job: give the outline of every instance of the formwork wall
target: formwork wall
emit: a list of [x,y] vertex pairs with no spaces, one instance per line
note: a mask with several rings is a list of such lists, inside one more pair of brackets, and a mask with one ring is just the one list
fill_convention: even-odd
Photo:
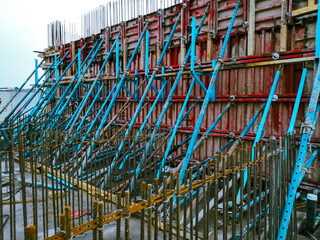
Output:
[[[253,12],[252,2],[243,0],[241,4],[223,60],[224,63],[216,83],[216,101],[210,102],[202,125],[202,133],[210,126],[230,100],[230,96],[235,95],[234,106],[226,113],[207,139],[193,156],[194,159],[201,160],[214,154],[223,145],[228,141],[231,132],[238,136],[249,122],[262,103],[267,100],[276,71],[280,69],[281,74],[276,91],[277,101],[273,102],[264,128],[266,133],[264,139],[273,136],[279,137],[284,135],[288,128],[303,67],[309,69],[295,127],[296,133],[300,132],[300,125],[304,120],[313,84],[314,50],[316,21],[317,15],[310,9],[305,11],[301,14],[296,14],[296,8],[307,6],[307,1],[289,1],[271,0],[255,1],[255,8]],[[100,35],[104,35],[106,40],[99,53],[99,61],[95,61],[90,69],[85,82],[89,86],[92,78],[97,74],[106,54],[121,30],[120,44],[121,48],[120,68],[122,72],[136,45],[145,23],[149,23],[148,28],[150,35],[149,62],[148,68],[152,71],[171,30],[179,11],[183,15],[162,63],[165,68],[165,74],[159,76],[165,77],[168,82],[164,96],[166,97],[170,90],[183,58],[191,42],[191,19],[196,16],[198,24],[206,8],[206,0],[193,0],[144,16],[116,25],[101,31]],[[199,71],[211,68],[211,59],[217,59],[234,9],[238,1],[211,1],[210,11],[198,38],[196,47],[197,65]],[[169,128],[174,126],[192,79],[191,74],[185,74],[180,82],[173,98],[172,104],[162,124],[164,128]],[[89,53],[95,42],[101,38],[97,35],[66,44],[61,47],[61,56],[71,49],[72,54],[66,59],[65,66],[73,59],[78,49],[86,45],[82,52],[82,60]],[[174,144],[178,144],[192,133],[202,104],[201,100],[180,127],[176,136]],[[95,108],[99,109],[101,104],[115,83],[115,53],[108,64],[101,81],[105,86],[102,92],[100,101],[95,104]],[[139,83],[144,79],[144,42],[130,67],[130,76],[133,77],[135,69],[139,70]],[[149,94],[149,104],[140,113],[135,124],[136,129],[141,125],[157,94],[150,89]],[[131,119],[138,104],[134,101],[124,113],[118,117],[117,123],[122,124]],[[191,104],[199,98],[204,99],[205,93],[196,83],[188,103]],[[122,91],[117,99],[111,115],[118,111],[129,96],[126,92]],[[154,122],[162,110],[164,102],[159,102],[152,114],[149,123]],[[315,130],[312,141],[316,144],[320,144],[320,130]],[[76,65],[68,72],[64,80],[67,85],[69,78],[75,74]],[[253,126],[244,139],[253,140],[255,135]],[[202,82],[207,88],[211,77],[201,76]],[[134,93],[134,82],[124,83]],[[161,90],[161,81],[154,81],[156,87]],[[140,98],[144,90],[143,86],[138,93]],[[260,115],[254,125],[259,125],[261,117]],[[274,60],[274,53],[279,53],[279,58]],[[85,92],[79,91],[79,97],[83,96]],[[61,89],[55,98],[58,99],[61,94]],[[179,151],[186,151],[186,146]],[[70,113],[76,109],[69,109]]]

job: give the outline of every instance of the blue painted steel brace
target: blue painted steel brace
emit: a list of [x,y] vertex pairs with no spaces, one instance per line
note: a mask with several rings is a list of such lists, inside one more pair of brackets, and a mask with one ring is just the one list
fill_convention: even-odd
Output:
[[304,166],[302,173],[300,177],[300,178],[299,182],[300,184],[303,179],[306,172],[307,171],[305,170],[310,168],[312,164],[315,159],[315,158],[319,153],[320,149],[319,151],[319,148],[318,148],[314,150],[312,154],[309,158]]
[[[102,39],[99,44],[96,50],[93,55],[88,64],[83,72],[81,72],[81,65],[78,70],[79,78],[76,84],[73,88],[73,89],[68,98],[64,104],[61,108],[57,115],[57,118],[58,120],[63,113],[67,107],[71,99],[71,98],[75,93],[77,91],[80,84],[81,83],[84,76],[91,65],[101,46],[104,41],[104,39]],[[81,52],[79,49],[79,60],[80,58]],[[80,66],[80,63],[79,64]]]
[[[125,139],[127,139],[133,127],[137,117],[138,117],[139,113],[150,88],[153,84],[154,83],[152,83],[158,71],[163,58],[168,48],[177,26],[180,18],[180,12],[177,17],[176,21],[173,27],[166,43],[155,68],[151,76],[148,80],[148,83],[141,98],[134,114],[125,133]],[[110,173],[113,169],[119,157],[121,152],[124,145],[124,141],[123,139],[120,143],[117,153],[112,162],[108,168],[108,172],[105,176],[105,178],[104,182],[106,182]],[[146,34],[146,52],[145,67],[145,71],[146,77],[148,74],[148,59],[149,37],[149,31],[147,31]],[[160,93],[156,94],[160,97]]]
[[[38,84],[35,84],[23,97],[15,106],[11,111],[6,117],[6,119],[9,119],[17,109],[27,97],[37,86],[38,88]],[[38,82],[46,75],[49,70],[53,67],[54,63],[53,62],[50,66],[41,77]],[[43,81],[46,82],[47,82],[49,78],[53,73],[53,70],[50,75]],[[9,121],[15,121],[15,120],[19,115],[17,117],[17,114],[15,119],[15,117]],[[35,94],[34,94],[30,97],[33,99]],[[21,88],[18,92],[21,91],[22,87]],[[14,98],[16,96],[15,94]],[[40,90],[37,92],[38,93]]]
[[193,149],[199,133],[200,129],[205,113],[210,98],[213,91],[213,85],[215,84],[222,61],[227,44],[230,37],[231,32],[236,16],[238,10],[240,5],[240,0],[239,0],[235,9],[226,35],[223,44],[221,51],[219,55],[218,61],[215,67],[204,101],[193,133],[191,140],[189,144],[187,152],[182,164],[182,167],[180,171],[180,183],[183,183],[185,172],[189,164],[190,159],[192,155]]
[[[145,160],[151,149],[151,146],[155,140],[157,131],[159,130],[162,121],[168,109],[171,104],[172,98],[177,87],[186,65],[189,58],[191,54],[191,47],[189,47],[188,51],[185,57],[183,64],[181,65],[175,81],[172,86],[169,94],[165,103],[163,107],[163,109],[157,121],[154,129],[149,140],[146,145],[146,149],[142,156],[141,163],[144,164]],[[202,27],[210,8],[210,3],[208,3],[204,14],[201,20],[197,30],[197,37]],[[141,166],[139,164],[136,169],[136,178],[138,178],[140,171]],[[132,181],[131,185],[133,186],[134,182]]]
[[[254,161],[254,150],[256,146],[257,143],[259,143],[264,126],[266,121],[271,104],[276,88],[280,75],[280,71],[277,71],[271,88],[263,114],[259,126],[253,145],[252,152],[251,161]],[[247,173],[247,168],[245,168],[244,177],[244,182],[242,187],[244,188],[246,186],[247,180],[248,175],[247,177],[248,171]],[[241,189],[239,189],[237,197],[237,202],[239,205],[240,201],[240,197]]]
[[[77,75],[73,78],[72,82],[70,82],[67,88],[62,95],[51,112],[49,119],[50,119],[55,116],[54,115],[59,109],[63,103],[63,102],[67,95],[69,91],[74,85],[73,86],[74,81],[75,81],[81,76]],[[91,55],[92,54],[93,54],[95,50],[97,45],[98,45],[99,41],[97,41],[93,47],[84,61],[81,66],[81,68],[82,68]],[[76,60],[78,55],[76,55],[72,61],[72,63]],[[92,56],[92,60],[94,57],[95,56]],[[101,41],[103,41],[102,39]],[[70,64],[69,65],[70,67]]]
[[[120,91],[125,80],[125,79],[129,73],[129,70],[132,62],[137,52],[146,31],[147,25],[148,24],[146,24],[142,33],[133,52],[129,61],[127,65],[123,75],[122,75],[121,79],[118,84],[114,94],[107,109],[104,114],[103,119],[102,119],[97,131],[96,132],[94,139],[97,139],[99,136],[99,134],[103,127],[112,109]],[[94,143],[92,143],[92,148],[94,145]]]
[[89,114],[95,103],[98,99],[100,95],[100,93],[102,90],[104,86],[102,85],[101,85],[95,97],[91,103],[91,104],[85,114],[85,115],[82,119],[77,128],[77,132],[79,132],[85,120],[89,115]]
[[[95,118],[91,123],[88,129],[87,130],[85,135],[83,136],[82,141],[83,142],[85,141],[88,134],[90,133],[96,122],[99,118],[104,110],[105,107],[113,93],[117,86],[117,82],[112,88],[107,97],[101,106],[98,113],[97,114]],[[77,150],[79,151],[81,147],[81,144],[79,144]]]
[[[165,81],[164,85],[163,85],[161,90],[159,94],[157,96],[147,115],[144,120],[144,121],[140,127],[138,133],[137,133],[135,138],[131,145],[130,144],[130,149],[132,148],[137,141],[140,135],[144,129],[157,103],[161,97],[161,95],[164,91],[165,87],[167,83],[167,81]],[[120,165],[119,169],[122,169],[124,164],[128,159],[128,154],[125,159],[124,159]]]
[[300,103],[303,90],[306,77],[307,73],[307,69],[305,68],[304,67],[302,74],[300,81],[300,82],[296,98],[292,114],[288,130],[286,134],[289,135],[291,135],[295,133],[294,129],[294,125],[296,120],[297,115]]
[[[13,100],[19,93],[27,83],[32,77],[36,70],[34,70],[28,77],[25,81],[12,97],[6,104],[2,109],[0,112],[0,116],[1,115]],[[43,63],[44,59],[43,59],[39,65],[36,65],[36,69]],[[39,76],[35,77],[36,81],[35,84],[37,84],[38,77]],[[51,66],[50,65],[49,70],[53,65],[52,63]],[[29,90],[29,91],[33,89],[34,87],[33,88]]]
[[[195,72],[195,61],[197,60],[197,56],[195,55],[196,43],[196,38],[199,33],[197,32],[196,25],[196,18],[192,18],[192,26],[191,51],[191,67],[190,65],[191,74],[196,81],[203,90],[206,94],[207,93],[207,89],[197,75],[197,72]],[[213,90],[213,94],[211,96],[211,100],[214,101],[215,101],[215,94]],[[206,73],[210,75],[213,73]],[[201,75],[202,74],[198,72],[198,74],[199,74]]]
[[[106,64],[108,61],[113,51],[117,44],[119,44],[119,39],[121,32],[119,32],[119,33],[116,40],[112,46],[103,63],[96,77],[89,90],[86,94],[77,108],[77,109],[71,118],[69,122],[65,128],[65,130],[70,129],[68,130],[69,134],[70,134],[85,105],[84,103],[87,102],[88,99],[90,95],[93,91],[95,87],[98,82]],[[119,52],[117,55],[118,55],[119,58]]]
[[[257,143],[259,143],[263,130],[268,114],[271,104],[274,94],[276,88],[280,75],[280,71],[277,71],[275,76],[273,84],[268,97],[267,101],[266,106],[263,113],[259,127],[254,141],[252,151],[252,161],[254,158],[254,148],[255,148]],[[245,178],[244,185],[246,184],[246,176]]]
[[[112,109],[120,91],[125,80],[125,79],[129,73],[129,70],[132,62],[137,52],[143,38],[146,31],[147,27],[148,24],[146,24],[140,37],[128,63],[123,75],[122,75],[121,79],[117,85],[117,87],[113,96],[108,106],[107,110],[106,110],[98,128],[93,138],[94,140],[98,139],[100,132],[102,129]],[[78,171],[78,173],[79,177],[82,173],[82,169],[85,167],[86,163],[86,158],[84,158]],[[89,158],[91,154],[92,149],[94,148],[95,142],[92,142],[92,143],[88,150],[87,151],[87,158]],[[86,134],[85,137],[87,136]]]
[[185,98],[184,102],[177,120],[172,132],[170,139],[163,157],[157,173],[157,178],[160,178],[160,175],[167,159],[169,153],[175,137],[177,131],[179,126],[180,126],[184,111],[186,107],[189,100],[189,98],[192,92],[193,87],[195,82],[195,78],[193,78],[186,97]]
[[[196,60],[195,51],[196,41],[196,37],[199,33],[196,28],[196,18],[192,18],[192,32],[191,53],[191,70],[193,77],[193,79],[188,91],[187,96],[186,96],[177,121],[175,125],[170,139],[168,144],[163,158],[160,165],[159,169],[157,173],[157,178],[160,178],[160,175],[166,161],[175,137],[177,131],[180,124],[183,113],[188,102],[192,90],[195,82],[196,80],[199,84],[200,82],[200,87],[204,89],[205,93],[207,90],[200,80],[197,76],[194,70],[194,64]],[[226,111],[226,109],[223,114],[218,117],[217,121],[215,121],[213,125],[209,128],[207,133],[210,133],[214,127],[218,122]],[[196,145],[194,152],[196,148],[197,149],[200,144],[201,141],[199,140]],[[227,108],[227,109],[230,107],[230,103]]]
[[[233,104],[229,103],[227,105],[222,112],[213,123],[207,130],[205,134],[196,142],[194,148],[193,147],[193,152],[195,152],[200,146],[200,145],[204,139],[205,140],[207,135],[211,133],[211,132],[218,123],[223,116],[228,110],[231,106]],[[222,151],[232,142],[228,141],[231,142],[222,147],[219,151]],[[157,179],[158,178],[160,177],[160,172],[158,171]],[[207,161],[203,164],[206,166],[208,165],[208,161]],[[192,139],[192,136],[190,136],[186,139]],[[196,172],[193,176],[194,177],[196,176]],[[202,172],[202,168],[201,167],[200,172]],[[179,166],[178,167],[179,169]]]
[[[134,86],[135,86],[135,90],[137,90],[137,89],[139,84],[138,83],[138,77],[135,77],[135,81]],[[136,101],[137,103],[138,99],[138,93],[139,95],[138,91],[136,91],[135,95],[134,96],[134,101]],[[136,68],[135,70],[135,76],[139,75],[138,74],[138,70]]]
[[[31,103],[34,98],[39,92],[41,89],[42,88],[38,88],[34,93],[28,100],[20,110],[19,113],[16,114],[15,117],[13,117],[12,121],[14,122],[20,115],[27,106]],[[16,106],[11,112],[8,116],[12,114],[16,109],[24,100],[28,94],[26,94]],[[57,65],[59,66],[63,61],[69,53],[71,51],[68,51],[64,56],[58,63]],[[43,82],[44,85],[49,79],[55,71],[54,69]],[[48,68],[47,70],[38,81],[38,83],[39,83],[41,79],[49,70]],[[38,86],[38,84],[35,85]]]
[[[287,231],[289,226],[291,214],[293,207],[297,190],[299,186],[299,181],[301,177],[303,164],[307,151],[308,144],[308,140],[310,139],[314,129],[315,129],[314,120],[317,116],[316,110],[318,102],[320,89],[320,70],[319,66],[318,66],[312,91],[309,104],[305,122],[302,125],[302,135],[297,159],[289,188],[288,194],[278,234],[277,240],[286,239]],[[318,17],[317,26],[317,39],[319,39],[320,29],[320,21]],[[320,16],[320,8],[318,8],[318,16]],[[316,45],[316,50],[320,46]]]
[[[38,103],[30,114],[29,117],[33,117],[36,113],[37,114],[36,118],[37,118],[41,117],[39,115],[43,112],[45,108],[54,97],[54,95],[57,90],[57,89],[54,84],[52,87],[43,98],[42,101]],[[77,58],[77,56],[74,57],[74,58],[69,64],[64,71],[59,77],[56,82],[56,84],[58,84],[62,78],[66,73],[70,67],[71,67],[73,63]],[[47,99],[46,103],[43,106],[43,102]],[[39,109],[42,105],[42,107],[39,111]]]

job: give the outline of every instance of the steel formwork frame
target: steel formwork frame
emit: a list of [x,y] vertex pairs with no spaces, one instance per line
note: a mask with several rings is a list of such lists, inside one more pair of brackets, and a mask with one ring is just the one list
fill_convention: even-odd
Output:
[[[314,10],[312,6],[303,12],[292,11],[292,1],[281,1],[273,3],[262,1],[261,5],[252,1],[211,1],[193,0],[184,3],[102,30],[100,35],[90,37],[61,46],[59,55],[63,57],[58,61],[57,54],[45,57],[45,65],[35,63],[35,93],[23,104],[29,93],[10,113],[2,124],[2,134],[7,140],[6,127],[15,128],[15,142],[23,131],[31,133],[36,130],[40,132],[40,137],[27,139],[28,144],[35,144],[46,141],[52,130],[68,132],[63,137],[65,143],[75,145],[64,151],[59,151],[51,160],[55,168],[62,169],[78,180],[90,179],[101,190],[136,190],[147,172],[161,180],[157,187],[160,192],[173,182],[165,167],[173,167],[172,172],[179,173],[179,185],[186,186],[199,177],[205,176],[207,168],[225,169],[233,155],[242,146],[252,146],[250,159],[254,161],[259,144],[274,136],[278,138],[285,134],[289,136],[296,132],[297,122],[302,121],[308,103],[306,120],[302,125],[302,135],[297,137],[300,147],[279,231],[275,230],[272,236],[285,239],[295,196],[303,175],[302,166],[309,167],[318,153],[320,134],[316,127],[320,107],[319,100],[319,69],[312,82],[312,62],[318,60],[319,23],[317,27],[315,40],[301,23],[313,20],[318,16],[308,12]],[[245,166],[235,180],[241,179],[236,203],[240,209],[251,209],[247,205],[243,207],[244,191],[253,185]],[[172,198],[173,202],[183,204],[186,199],[191,202],[205,191],[201,187],[183,200]],[[25,108],[40,91],[42,93],[37,105],[28,112]],[[212,199],[207,199],[209,203],[208,211],[217,203],[224,189]],[[304,165],[308,144],[314,148],[312,158]],[[124,176],[128,177],[116,188],[111,183]],[[48,66],[44,75],[38,79],[38,69]],[[198,162],[203,165],[196,170],[187,170]],[[67,153],[70,158],[62,163],[59,159]],[[256,133],[252,127],[256,120],[260,122]],[[284,120],[284,112],[291,116],[290,121]],[[311,47],[307,48],[306,42],[311,39]],[[265,195],[272,194],[269,189],[265,189]],[[192,230],[194,218],[190,216]],[[277,101],[271,104],[276,93]],[[263,214],[270,210],[267,205]],[[197,216],[197,221],[206,214]],[[294,15],[286,18],[291,11]],[[172,205],[169,210],[177,209]],[[292,81],[295,86],[288,86]],[[104,138],[109,140],[101,143]],[[254,217],[253,222],[259,221]],[[292,44],[288,46],[289,39]]]

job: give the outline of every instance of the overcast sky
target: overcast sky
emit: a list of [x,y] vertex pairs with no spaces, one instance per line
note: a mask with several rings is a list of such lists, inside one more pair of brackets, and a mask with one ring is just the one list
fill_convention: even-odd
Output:
[[[68,22],[78,22],[80,25],[81,15],[108,1],[106,0],[57,0],[53,1],[37,0],[0,0],[0,59],[0,88],[7,87],[19,87],[34,69],[34,59],[37,58],[37,54],[32,52],[35,50],[42,51],[47,47],[47,24],[55,20],[59,20]],[[34,79],[31,79],[30,84],[34,83]],[[81,29],[79,24],[78,29]]]

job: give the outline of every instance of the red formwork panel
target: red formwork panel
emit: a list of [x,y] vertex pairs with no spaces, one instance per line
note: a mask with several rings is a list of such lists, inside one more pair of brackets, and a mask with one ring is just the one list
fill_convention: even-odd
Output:
[[[216,84],[216,101],[209,103],[207,111],[201,127],[202,133],[209,127],[230,101],[228,97],[235,95],[234,104],[223,117],[193,157],[200,160],[213,155],[223,145],[228,141],[230,132],[239,135],[257,111],[262,103],[267,100],[276,71],[280,70],[281,74],[276,91],[279,100],[272,104],[265,126],[265,135],[264,140],[271,136],[279,137],[284,135],[288,127],[303,67],[309,69],[295,127],[298,137],[301,124],[304,120],[312,88],[314,69],[313,62],[299,62],[291,64],[285,62],[281,65],[246,66],[246,64],[264,61],[273,62],[272,53],[280,53],[279,60],[289,60],[314,56],[314,47],[316,20],[316,16],[308,16],[305,20],[293,17],[287,27],[287,51],[280,52],[281,0],[261,0],[256,2],[255,17],[255,47],[253,56],[248,56],[248,27],[249,1],[242,1],[236,19],[224,57],[225,63],[220,72]],[[105,42],[99,53],[101,57],[99,61],[95,61],[89,72],[89,76],[95,76],[98,72],[104,58],[121,30],[120,43],[121,50],[120,57],[120,63],[121,73],[127,67],[123,65],[128,62],[146,23],[150,34],[149,61],[148,67],[152,73],[178,14],[182,12],[182,17],[178,24],[172,40],[162,62],[165,67],[167,73],[176,72],[181,64],[182,44],[188,49],[191,42],[191,19],[195,16],[198,24],[205,11],[207,1],[203,0],[185,1],[184,5],[178,5],[130,20],[101,31],[105,38]],[[218,57],[237,0],[227,1],[223,0],[217,1],[212,0],[209,13],[205,21],[198,38],[196,48],[197,61],[196,65],[199,69],[211,67],[211,60]],[[167,112],[162,124],[163,129],[173,127],[178,116],[192,79],[190,75],[183,75],[175,92],[171,107]],[[200,101],[181,125],[173,144],[178,144],[191,134],[193,130],[202,105]],[[68,50],[72,51],[72,57],[67,58],[66,63],[70,62],[76,53],[76,49],[86,44],[81,58],[85,58],[95,43],[101,36],[97,35],[65,45],[61,50],[64,54]],[[115,76],[115,53],[106,68],[104,76],[110,77],[102,82],[105,86],[101,94],[101,99],[95,103],[94,108],[99,109],[103,101],[115,83],[115,79],[109,78]],[[138,78],[140,84],[144,78],[143,42],[129,69],[132,75],[136,69],[142,74]],[[138,129],[145,118],[156,96],[154,90],[149,90],[148,99],[149,103],[144,107],[137,118],[134,131]],[[131,120],[138,103],[133,102],[117,120],[119,124]],[[127,92],[121,91],[111,112],[111,116],[117,113],[129,96]],[[191,93],[189,106],[206,95],[197,83]],[[162,111],[164,102],[159,102],[155,108],[148,122],[153,123]],[[255,137],[254,126],[259,124],[262,113],[244,139],[252,141]],[[176,76],[165,77],[168,82],[165,91],[165,96],[169,93]],[[320,144],[319,119],[318,124],[312,140],[316,144]],[[210,81],[210,77],[202,76],[201,80],[207,88]],[[133,93],[134,83],[127,81],[126,86]],[[68,76],[75,75],[76,66],[69,71]],[[161,81],[154,81],[154,85],[160,90]],[[139,91],[139,99],[143,93],[146,83]],[[175,154],[185,150],[187,145]],[[127,58],[124,53],[126,49]]]

